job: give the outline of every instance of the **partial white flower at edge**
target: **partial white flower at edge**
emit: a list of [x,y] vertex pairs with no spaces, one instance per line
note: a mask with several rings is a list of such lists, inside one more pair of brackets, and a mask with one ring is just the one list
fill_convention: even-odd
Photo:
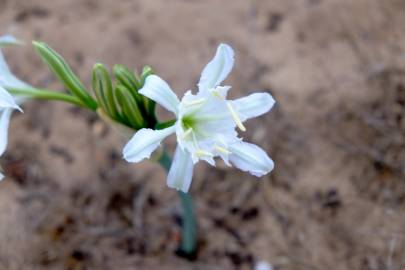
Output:
[[260,261],[255,265],[254,270],[273,270],[273,266],[269,263],[265,261]]
[[231,71],[234,63],[234,51],[229,45],[220,44],[214,57],[203,70],[198,86],[198,92],[194,94],[188,90],[180,101],[176,95],[165,81],[155,75],[148,76],[144,86],[139,92],[175,114],[177,120],[173,126],[161,130],[141,129],[136,133],[123,149],[123,156],[129,162],[137,162],[150,157],[151,153],[158,147],[163,139],[172,134],[176,134],[178,144],[174,156],[167,180],[168,186],[188,193],[192,181],[193,167],[199,160],[203,160],[214,166],[216,157],[221,158],[228,166],[232,165],[255,176],[260,177],[272,171],[274,167],[274,163],[262,149],[255,145],[243,141],[238,135],[236,128],[245,131],[244,121],[261,115],[269,111],[273,106],[275,102],[271,95],[267,93],[257,93],[235,100],[227,100],[227,96],[230,86],[219,86]]
[[[11,116],[13,110],[17,110],[22,111],[19,105],[23,100],[13,97],[4,87],[27,87],[28,85],[17,78],[12,74],[7,64],[1,51],[0,52],[0,157],[5,151],[7,146],[8,140],[8,131],[9,123]],[[1,48],[7,45],[13,45],[21,43],[12,36],[6,35],[8,36],[0,36],[0,48]],[[0,172],[0,181],[4,177]]]

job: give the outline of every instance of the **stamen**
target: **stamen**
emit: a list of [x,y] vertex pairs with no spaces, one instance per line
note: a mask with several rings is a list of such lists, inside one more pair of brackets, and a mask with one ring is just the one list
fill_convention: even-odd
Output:
[[219,146],[215,146],[215,149],[219,152],[223,154],[224,154],[228,155],[232,153],[228,150],[224,148]]
[[192,106],[199,105],[205,102],[207,100],[204,98],[199,98],[201,99],[197,99],[192,101],[183,101],[183,103],[187,106]]
[[220,93],[217,89],[213,89],[211,92],[212,95],[222,100],[225,100],[223,96],[222,97]]
[[186,139],[193,131],[192,127],[191,129],[190,127],[188,130],[187,129],[185,133],[184,131],[183,138],[184,139]]
[[234,108],[233,107],[229,101],[227,104],[227,106],[236,124],[241,131],[246,131],[246,129]]
[[196,149],[199,149],[199,147],[197,139],[195,133],[193,132],[192,134],[193,144]]
[[213,157],[214,155],[212,153],[199,149],[197,150],[195,151],[197,152],[195,152],[198,157],[205,157],[203,156]]

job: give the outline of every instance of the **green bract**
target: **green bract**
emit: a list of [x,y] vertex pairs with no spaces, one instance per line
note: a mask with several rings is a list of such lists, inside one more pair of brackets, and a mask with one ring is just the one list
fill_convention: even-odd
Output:
[[34,40],[33,44],[36,50],[44,62],[49,68],[59,79],[72,94],[77,97],[92,110],[97,110],[97,105],[96,101],[92,98],[86,89],[77,77],[73,72],[64,59],[46,44],[41,42],[35,42]]
[[92,84],[95,95],[98,102],[100,106],[111,118],[115,120],[119,120],[119,116],[118,111],[115,100],[113,90],[111,79],[107,70],[102,64],[99,63],[94,65],[93,70]]
[[139,81],[131,71],[126,67],[122,65],[115,65],[113,71],[114,75],[116,78],[118,82],[119,82],[127,88],[131,93],[135,99],[138,104],[142,104],[143,100],[143,96],[141,96],[138,92],[138,91],[141,87],[141,83]]
[[147,126],[145,125],[147,124],[142,116],[141,110],[140,110],[139,106],[132,95],[129,89],[122,85],[117,85],[115,91],[117,98],[118,101],[121,107],[122,113],[123,116],[125,120],[129,122],[130,126],[137,130]]
[[[144,105],[147,113],[154,116],[155,109],[156,105],[155,101],[144,96],[142,96],[143,98]],[[138,90],[142,88],[144,86],[146,78],[154,73],[151,67],[149,66],[145,66],[142,71],[141,77],[140,79],[141,83],[141,87]]]

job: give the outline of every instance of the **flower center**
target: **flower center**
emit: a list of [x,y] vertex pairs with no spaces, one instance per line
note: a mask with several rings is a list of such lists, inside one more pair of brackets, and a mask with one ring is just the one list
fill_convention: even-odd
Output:
[[186,130],[194,129],[196,125],[196,121],[193,117],[189,116],[184,116],[181,121],[182,125],[185,131]]

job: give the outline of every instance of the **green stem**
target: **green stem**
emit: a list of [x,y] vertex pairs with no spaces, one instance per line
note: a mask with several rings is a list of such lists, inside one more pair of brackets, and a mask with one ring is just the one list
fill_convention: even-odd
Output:
[[93,110],[93,109],[85,105],[82,101],[75,97],[70,95],[45,89],[29,88],[14,88],[7,87],[7,89],[12,95],[17,96],[39,99],[48,100],[55,100],[62,101],[64,102],[73,104],[81,107],[86,108]]
[[[195,254],[197,242],[197,227],[195,214],[193,208],[193,204],[192,197],[188,194],[181,192],[183,191],[178,191],[178,195],[179,195],[183,211],[182,228],[182,233],[180,251],[187,256],[191,256]],[[168,173],[171,165],[171,158],[165,150],[158,162]]]
[[164,122],[157,123],[154,127],[154,129],[160,130],[163,129],[173,126],[176,123],[177,119],[174,119]]

